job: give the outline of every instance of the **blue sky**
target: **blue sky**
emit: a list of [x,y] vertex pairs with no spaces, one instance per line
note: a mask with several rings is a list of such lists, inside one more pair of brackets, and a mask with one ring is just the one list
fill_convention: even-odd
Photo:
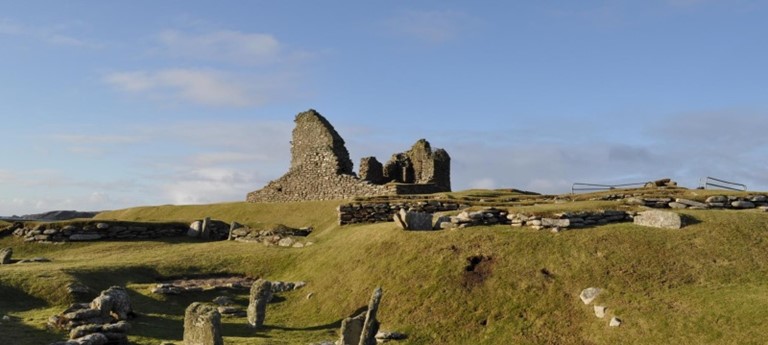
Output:
[[764,162],[768,148],[768,4],[761,1],[659,0],[655,1],[398,1],[376,2],[340,1],[23,1],[0,1],[0,113],[4,129],[0,168],[0,215],[23,214],[55,209],[101,210],[152,204],[174,204],[236,201],[288,170],[291,123],[297,113],[313,107],[327,117],[345,139],[354,163],[372,154],[383,161],[423,137],[452,155],[453,188],[518,188],[547,193],[566,193],[573,182],[620,183],[671,177],[683,186],[696,187],[701,176],[714,176],[744,183],[754,190],[768,190],[768,170]]

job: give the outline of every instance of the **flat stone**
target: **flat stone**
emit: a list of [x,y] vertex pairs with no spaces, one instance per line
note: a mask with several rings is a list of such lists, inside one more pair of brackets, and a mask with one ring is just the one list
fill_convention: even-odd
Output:
[[677,198],[675,202],[689,206],[696,207],[707,208],[708,204],[700,202],[687,199],[679,198]]
[[682,203],[676,202],[671,202],[667,205],[671,208],[676,209],[684,209],[688,207],[688,205]]
[[655,210],[639,212],[634,218],[634,224],[644,226],[669,229],[680,229],[683,225],[680,215],[674,212]]
[[590,287],[585,289],[581,292],[579,296],[583,303],[588,305],[589,304],[601,293],[601,289],[599,288],[594,287]]
[[87,241],[98,240],[102,238],[102,234],[74,234],[70,236],[69,235],[69,240],[72,241]]

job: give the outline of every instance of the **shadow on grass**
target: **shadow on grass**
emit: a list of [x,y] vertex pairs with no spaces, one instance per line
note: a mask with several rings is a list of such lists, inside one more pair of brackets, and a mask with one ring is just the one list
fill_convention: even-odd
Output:
[[8,319],[0,322],[0,340],[13,340],[12,344],[35,344],[50,343],[65,338],[66,336],[49,330],[32,327],[23,323],[21,318],[8,315],[18,312],[23,312],[37,309],[48,308],[48,302],[30,295],[23,291],[16,288],[5,285],[0,282],[0,317],[8,316]]

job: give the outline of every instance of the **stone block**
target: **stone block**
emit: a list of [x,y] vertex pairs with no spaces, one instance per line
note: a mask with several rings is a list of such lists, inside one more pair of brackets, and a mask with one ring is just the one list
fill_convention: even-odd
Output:
[[682,228],[683,224],[682,218],[675,212],[655,210],[639,212],[634,218],[634,224],[643,226],[670,229],[678,229]]
[[221,332],[221,316],[216,306],[198,302],[194,302],[185,311],[183,340],[185,345],[222,345],[224,344]]

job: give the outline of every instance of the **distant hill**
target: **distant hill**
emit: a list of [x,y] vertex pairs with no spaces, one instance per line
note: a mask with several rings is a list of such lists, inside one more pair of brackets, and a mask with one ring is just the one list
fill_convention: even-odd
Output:
[[30,220],[53,221],[57,221],[74,219],[83,218],[92,218],[103,211],[86,211],[64,210],[57,210],[43,213],[35,214],[30,214],[21,216],[17,216],[5,217],[2,219],[11,220]]

